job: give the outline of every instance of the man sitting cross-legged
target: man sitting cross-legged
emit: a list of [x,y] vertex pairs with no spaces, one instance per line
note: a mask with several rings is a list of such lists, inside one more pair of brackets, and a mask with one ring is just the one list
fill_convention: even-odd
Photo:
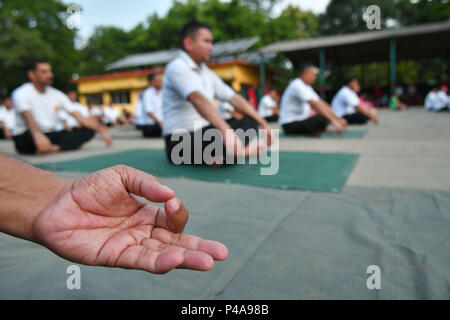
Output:
[[[170,162],[174,163],[173,150],[180,143],[184,143],[184,139],[190,140],[190,155],[182,164],[213,164],[203,160],[203,152],[215,139],[210,142],[202,138],[201,145],[195,146],[195,130],[199,131],[202,135],[210,129],[214,129],[221,134],[222,141],[218,141],[224,148],[227,154],[231,154],[237,157],[247,157],[258,153],[271,143],[272,134],[266,121],[258,115],[257,111],[242,97],[234,92],[232,88],[227,85],[211,70],[207,67],[206,62],[210,60],[213,38],[209,26],[199,22],[191,22],[183,27],[180,38],[183,50],[178,57],[167,65],[165,72],[163,88],[163,134],[165,138],[167,156]],[[251,118],[255,122],[243,121],[235,121],[232,126],[222,119],[213,105],[213,99],[229,102],[238,111]],[[256,123],[266,130],[265,144],[258,145],[258,141],[254,140],[245,147],[243,142],[236,136],[234,129],[256,129]],[[218,155],[215,164],[223,164],[223,159]],[[176,155],[184,158],[184,151]],[[181,130],[183,134],[179,135]]]
[[[347,125],[347,121],[341,117],[337,116],[326,102],[319,97],[311,86],[316,81],[318,69],[312,63],[303,63],[299,69],[299,77],[292,81],[283,94],[281,99],[279,123],[286,134],[294,134],[319,135],[330,129],[329,126],[330,122],[335,127],[338,132],[343,132]],[[317,114],[311,114],[313,109]]]

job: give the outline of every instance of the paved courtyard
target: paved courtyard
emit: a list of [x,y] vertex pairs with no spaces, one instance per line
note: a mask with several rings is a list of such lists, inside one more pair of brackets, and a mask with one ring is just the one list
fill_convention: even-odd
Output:
[[[404,112],[380,111],[380,125],[367,124],[368,133],[363,139],[308,139],[288,138],[280,140],[280,151],[340,152],[357,153],[360,157],[341,193],[330,193],[262,188],[175,178],[159,178],[173,189],[190,210],[190,218],[185,232],[220,241],[228,246],[230,254],[226,261],[217,263],[212,271],[204,273],[184,270],[174,270],[165,275],[154,275],[140,271],[81,266],[82,290],[66,289],[67,267],[72,264],[40,246],[2,234],[0,238],[0,298],[27,299],[419,299],[450,299],[450,113],[429,113],[420,108],[412,108]],[[142,139],[139,132],[131,128],[113,129],[114,145],[108,149],[98,136],[78,151],[41,156],[18,156],[11,141],[0,141],[0,151],[34,164],[62,161],[141,148],[164,148],[163,139]],[[369,290],[366,284],[367,268],[372,265],[380,266],[382,289]],[[79,177],[84,173],[57,171],[63,177]]]

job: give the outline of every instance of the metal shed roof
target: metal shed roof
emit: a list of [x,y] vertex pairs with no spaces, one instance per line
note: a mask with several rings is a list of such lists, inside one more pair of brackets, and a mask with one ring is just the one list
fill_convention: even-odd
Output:
[[283,52],[295,65],[305,60],[318,61],[318,53],[321,49],[325,51],[327,61],[332,61],[339,64],[349,64],[388,60],[389,56],[389,40],[396,40],[397,44],[397,55],[398,59],[412,59],[441,56],[445,57],[450,55],[450,21],[435,23],[405,27],[394,29],[377,30],[357,33],[298,40],[277,42],[259,49],[262,53],[273,52]]
[[[167,63],[175,58],[181,50],[179,49],[171,49],[169,50],[164,50],[145,53],[130,55],[111,63],[106,66],[106,70],[110,70],[126,68],[138,67],[155,65]],[[256,43],[259,41],[259,36],[247,38],[214,43],[213,50],[211,55],[212,61],[221,60],[220,57],[227,56],[235,56],[246,51]]]

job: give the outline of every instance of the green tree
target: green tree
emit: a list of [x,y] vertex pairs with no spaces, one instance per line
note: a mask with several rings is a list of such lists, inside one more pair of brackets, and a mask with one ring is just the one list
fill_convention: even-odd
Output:
[[55,75],[54,85],[63,89],[67,87],[70,76],[76,71],[79,60],[78,53],[74,46],[75,32],[69,29],[65,24],[67,6],[58,0],[36,0],[32,1],[20,0],[13,1],[0,1],[0,90],[4,93],[13,89],[27,80],[24,70],[24,62],[29,58],[38,56],[49,59],[52,64]]
[[129,47],[130,38],[130,34],[120,28],[100,26],[95,28],[93,35],[88,40],[86,46],[82,49],[81,56],[82,61],[80,65],[80,71],[82,75],[92,74],[96,74],[104,72],[104,67],[108,64],[133,52]]

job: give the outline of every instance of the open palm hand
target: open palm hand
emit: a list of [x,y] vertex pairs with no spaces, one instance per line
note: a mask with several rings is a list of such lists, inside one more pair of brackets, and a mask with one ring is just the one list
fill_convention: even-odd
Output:
[[[227,248],[221,243],[181,233],[188,219],[188,211],[181,201],[176,198],[174,191],[163,185],[153,176],[126,166],[119,165],[93,173],[83,178],[68,181],[63,190],[53,203],[40,213],[34,223],[33,230],[36,240],[65,259],[88,265],[106,266],[145,270],[154,273],[165,273],[175,268],[182,268],[205,271],[210,270],[214,265],[214,260],[224,260],[228,254]],[[152,202],[164,203],[164,209],[138,200],[132,194],[143,197]]]

